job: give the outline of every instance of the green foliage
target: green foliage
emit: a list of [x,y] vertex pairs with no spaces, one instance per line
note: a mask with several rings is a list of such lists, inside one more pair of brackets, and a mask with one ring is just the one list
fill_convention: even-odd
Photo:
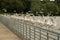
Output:
[[[43,1],[43,2],[40,2],[40,1],[34,1],[34,2],[31,2],[31,11],[34,12],[34,15],[36,13],[36,10],[37,12],[43,12],[43,15],[47,16],[47,15],[52,16],[52,15],[55,16],[55,15],[59,15],[59,11],[60,11],[60,9],[59,9],[60,7],[55,3],[54,2]],[[41,14],[41,13],[38,13]],[[43,3],[43,2],[45,2]]]
[[[41,14],[46,16],[49,15],[60,15],[59,12],[60,14],[60,1],[55,0],[57,1],[57,3],[55,2],[49,2],[49,0],[42,1],[38,0],[0,0],[0,9],[2,13],[2,11],[5,12],[1,9],[6,9],[8,13],[9,11],[10,13],[15,11],[14,10],[18,13],[22,12],[23,11],[25,13],[29,11],[33,12],[34,15],[41,15]],[[37,14],[35,13],[38,12]],[[44,13],[41,13],[42,12]]]
[[39,1],[32,1],[31,4],[30,10],[31,8],[31,10],[34,14],[35,16],[36,14],[36,12],[40,12],[43,7],[43,4]]
[[9,12],[16,10],[18,13],[21,9],[21,11],[24,10],[24,5],[22,1],[20,0],[5,0],[1,1],[1,8],[3,9],[7,9],[7,11],[11,11]]
[[47,2],[45,5],[45,8],[44,8],[46,15],[58,15],[59,9],[59,8],[55,3],[51,2]]

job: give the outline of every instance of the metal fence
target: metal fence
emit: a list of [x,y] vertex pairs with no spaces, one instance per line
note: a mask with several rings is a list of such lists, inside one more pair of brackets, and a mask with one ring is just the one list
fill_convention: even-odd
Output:
[[[46,29],[42,28],[43,24],[35,23],[34,23],[30,21],[20,19],[11,17],[4,16],[0,16],[0,21],[6,25],[9,29],[13,31],[19,36],[22,38],[24,39],[22,40],[60,40],[60,33],[55,32],[48,29],[47,28],[49,26],[44,25],[46,26]],[[38,24],[38,25],[37,26],[37,24]]]

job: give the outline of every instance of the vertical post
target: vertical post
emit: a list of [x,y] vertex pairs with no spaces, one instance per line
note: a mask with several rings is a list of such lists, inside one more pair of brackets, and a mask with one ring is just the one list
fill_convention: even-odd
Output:
[[23,24],[23,40],[24,40],[24,22]]
[[21,32],[21,27],[20,20],[18,20],[19,24],[19,37],[21,34],[20,35]]
[[20,29],[20,19],[19,21],[19,37],[21,32]]
[[49,40],[49,34],[47,30],[47,40]]
[[20,34],[22,34],[22,26],[24,25],[20,25]]
[[18,33],[18,19],[17,18],[16,23],[17,27],[16,25],[17,28],[17,35]]
[[26,27],[26,40],[27,40],[27,25]]
[[60,40],[60,35],[58,34],[57,40]]
[[19,19],[16,21],[18,21],[17,25],[18,23],[18,35],[19,33]]
[[29,34],[30,40],[31,40],[31,27],[29,27]]
[[[29,28],[29,32],[30,40],[31,40],[31,25]],[[31,19],[30,20],[31,22]]]
[[[23,40],[24,40],[24,20],[23,20],[22,31],[22,36]],[[25,17],[24,18],[25,20]]]
[[40,31],[40,39],[38,40],[41,40],[41,28],[39,29]]
[[21,27],[22,25],[20,23],[20,34],[21,32]]
[[14,21],[13,29],[12,30],[16,33],[15,29],[16,25],[15,22],[16,24],[15,20],[16,21],[15,17],[13,21]]
[[16,25],[17,23],[17,34],[19,34],[19,30],[18,19],[15,21],[17,21]]
[[[16,34],[18,34],[17,30],[18,31],[18,28],[16,29]],[[15,25],[18,25],[16,24],[17,23],[17,18],[15,22],[16,22]],[[17,26],[17,27],[19,27]]]
[[34,29],[34,40],[35,40],[35,34],[36,36],[35,31],[35,26]]

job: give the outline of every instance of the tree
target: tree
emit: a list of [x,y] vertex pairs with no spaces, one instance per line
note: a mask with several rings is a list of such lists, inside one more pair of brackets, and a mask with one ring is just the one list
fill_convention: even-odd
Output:
[[60,0],[55,0],[55,1],[59,8],[59,14],[57,15],[60,15]]
[[51,2],[47,2],[46,5],[46,10],[47,8],[46,12],[49,16],[49,14],[54,15],[58,15],[59,9],[59,8],[56,4]]
[[[39,1],[31,1],[31,8],[30,8],[34,15],[40,15],[40,13],[42,10],[44,6],[43,5],[41,2],[42,1],[37,0]],[[35,13],[38,12],[37,14]]]
[[24,8],[23,2],[20,0],[2,0],[1,3],[1,8],[3,9],[7,9],[8,12],[13,12],[11,11],[16,10],[18,12],[23,10]]

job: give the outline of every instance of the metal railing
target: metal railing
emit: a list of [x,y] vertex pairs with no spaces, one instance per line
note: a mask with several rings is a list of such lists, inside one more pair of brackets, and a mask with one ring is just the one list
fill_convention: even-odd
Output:
[[[33,22],[20,19],[16,18],[18,19],[14,18],[5,16],[0,16],[0,21],[6,25],[9,29],[13,31],[19,36],[23,38],[23,40],[60,40],[60,33],[55,32],[50,30],[46,28],[47,29],[42,28],[42,25],[44,24],[39,25],[41,24],[37,25],[34,23]],[[47,27],[48,27],[48,26],[47,25]]]

